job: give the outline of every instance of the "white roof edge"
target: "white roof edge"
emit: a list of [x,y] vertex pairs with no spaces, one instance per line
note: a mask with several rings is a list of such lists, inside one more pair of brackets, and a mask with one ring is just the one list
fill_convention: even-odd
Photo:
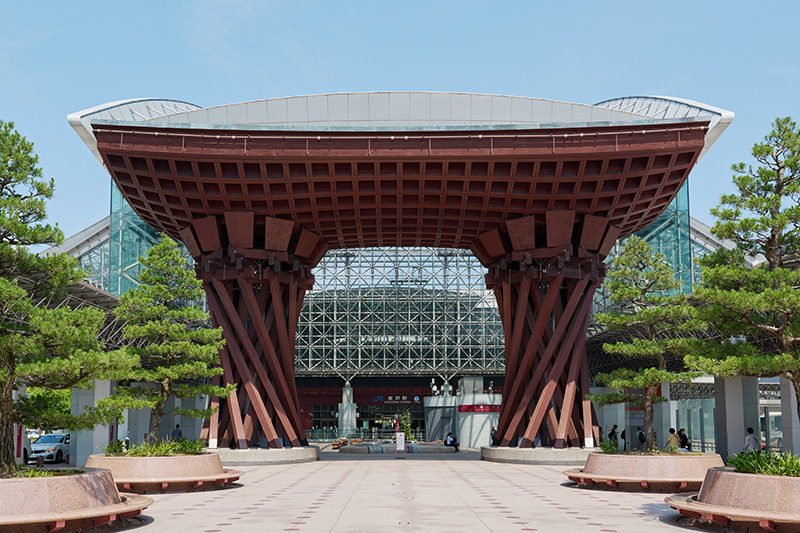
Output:
[[[329,96],[383,94],[420,94],[443,95],[458,95],[481,96],[491,97],[498,96],[515,99],[532,100],[584,107],[596,107],[596,105],[546,98],[489,93],[478,93],[458,91],[348,91],[344,92],[321,93],[297,95],[249,100],[207,107],[202,109],[215,109],[256,102],[260,102]],[[648,115],[638,114],[644,118]]]
[[97,148],[97,143],[93,133],[90,121],[90,117],[116,108],[120,108],[139,103],[150,102],[170,102],[183,104],[192,106],[199,109],[201,107],[194,104],[179,100],[160,98],[135,98],[115,101],[96,106],[80,111],[68,114],[67,119],[69,123],[98,160],[102,163],[102,159]]
[[77,233],[65,238],[62,244],[49,247],[38,254],[43,257],[49,255],[61,253],[66,253],[69,255],[84,249],[90,249],[99,243],[108,235],[110,228],[110,214],[102,219],[87,227]]
[[[93,132],[92,121],[108,120],[122,122],[126,121],[159,123],[163,117],[180,115],[197,110],[222,108],[254,102],[298,98],[307,98],[315,96],[363,94],[438,94],[492,96],[501,96],[512,99],[524,99],[566,104],[578,107],[603,107],[613,110],[610,106],[604,104],[630,99],[671,102],[701,111],[701,115],[713,116],[717,123],[712,122],[705,138],[705,145],[698,158],[700,160],[730,124],[735,113],[698,102],[682,98],[658,96],[630,96],[605,100],[593,105],[541,98],[461,92],[407,91],[366,91],[361,92],[326,93],[317,95],[301,95],[248,101],[237,104],[228,104],[204,108],[184,101],[160,98],[136,98],[111,102],[69,114],[66,119],[98,160],[102,161]],[[643,113],[625,110],[624,113],[653,120],[660,118]],[[125,115],[121,121],[119,115]],[[146,104],[153,101],[153,106]],[[179,104],[172,107],[168,104]],[[192,108],[187,110],[184,106]]]
[[628,99],[640,99],[659,100],[681,104],[705,111],[710,115],[714,115],[718,116],[718,122],[711,127],[705,137],[705,145],[698,158],[698,162],[703,158],[708,151],[732,122],[735,117],[734,112],[692,100],[678,97],[651,95],[646,95],[642,96],[634,96],[620,97],[609,99],[599,102],[594,105],[599,105],[610,102]]
[[[707,248],[712,247],[716,249],[720,247],[730,250],[736,250],[736,242],[726,239],[720,239],[712,233],[712,228],[700,220],[690,216],[690,232],[692,240],[699,241]],[[745,255],[745,261],[748,267],[752,267],[764,261],[764,256],[759,253],[756,257]]]
[[735,117],[735,113],[731,111],[692,100],[676,97],[653,96],[650,98],[657,98],[674,101],[702,109],[707,110],[711,113],[720,115],[719,122],[711,128],[706,136],[705,146],[698,158],[698,163],[719,138],[732,122]]

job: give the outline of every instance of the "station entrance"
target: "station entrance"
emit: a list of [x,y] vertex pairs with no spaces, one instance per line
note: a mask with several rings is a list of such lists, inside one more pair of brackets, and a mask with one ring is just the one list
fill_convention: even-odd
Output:
[[[498,106],[508,104],[509,114],[490,123],[474,122],[469,109],[440,128],[428,102],[426,122],[360,119],[364,129],[333,124],[233,128],[172,121],[129,122],[105,118],[92,123],[95,148],[125,198],[145,223],[182,241],[194,259],[205,289],[214,324],[222,328],[227,342],[221,354],[222,384],[237,385],[229,399],[213,398],[211,405],[220,407],[203,432],[212,447],[226,444],[245,449],[255,427],[262,427],[269,447],[302,446],[306,441],[295,374],[296,337],[302,305],[314,284],[314,269],[329,250],[381,247],[432,247],[470,251],[484,267],[486,288],[493,292],[504,333],[505,381],[495,445],[529,448],[547,432],[555,447],[595,445],[601,437],[591,403],[584,397],[589,391],[585,338],[593,294],[605,275],[604,261],[616,241],[654,222],[680,190],[705,147],[711,118],[704,116],[641,119],[642,115],[595,106],[567,105],[567,113],[550,101],[542,120],[532,121],[534,99],[527,99],[529,118],[510,126],[512,104],[523,101],[495,95]],[[595,123],[586,113],[596,110],[608,118]],[[362,116],[372,117],[372,104]]]

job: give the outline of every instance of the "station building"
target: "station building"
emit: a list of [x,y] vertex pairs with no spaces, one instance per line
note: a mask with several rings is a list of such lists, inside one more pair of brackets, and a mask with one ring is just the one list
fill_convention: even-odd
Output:
[[[329,251],[314,269],[314,287],[305,297],[296,334],[295,373],[303,426],[309,438],[330,438],[347,428],[348,434],[369,436],[388,428],[393,417],[408,409],[412,416],[412,426],[424,436],[427,398],[430,407],[450,395],[481,395],[480,406],[497,406],[504,387],[505,353],[503,329],[494,292],[486,287],[486,269],[470,250],[424,246],[342,248]],[[99,155],[90,132],[92,123],[140,123],[233,130],[246,126],[261,131],[353,131],[454,130],[467,127],[475,131],[601,127],[614,124],[651,125],[664,121],[709,123],[700,159],[731,121],[731,112],[676,98],[646,97],[619,98],[588,106],[540,99],[455,93],[355,93],[274,99],[207,108],[172,100],[143,99],[117,102],[70,115],[70,122],[95,155]],[[113,182],[110,216],[70,238],[53,250],[74,254],[89,272],[86,282],[117,297],[138,283],[139,259],[158,239],[157,233],[138,216]],[[674,265],[687,293],[699,276],[691,257],[715,246],[706,229],[689,218],[688,184],[683,185],[647,226],[637,232]],[[589,351],[590,374],[608,364],[600,353]],[[607,303],[601,290],[595,294],[595,308],[603,308]],[[569,190],[566,209],[581,201]],[[223,166],[208,172],[226,172]],[[643,176],[653,170],[641,168]],[[590,325],[590,335],[598,332]]]

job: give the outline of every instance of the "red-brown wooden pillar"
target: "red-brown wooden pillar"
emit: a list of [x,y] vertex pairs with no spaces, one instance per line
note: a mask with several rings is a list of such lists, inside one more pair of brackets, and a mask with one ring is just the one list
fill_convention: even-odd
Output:
[[316,234],[295,227],[294,222],[267,217],[257,222],[252,213],[229,213],[222,217],[209,217],[193,221],[192,226],[181,231],[180,235],[194,259],[206,293],[213,324],[222,328],[226,344],[220,355],[223,370],[222,385],[236,385],[236,392],[226,399],[212,398],[212,405],[218,404],[221,412],[209,420],[203,434],[208,435],[210,447],[227,446],[233,441],[238,448],[245,448],[251,440],[266,439],[270,448],[306,445],[294,376],[295,334],[305,292],[313,286],[313,276],[310,272],[328,248]]
[[482,234],[473,244],[473,253],[490,269],[486,277],[487,287],[495,291],[506,340],[506,374],[501,411],[494,444],[505,446],[531,447],[540,443],[562,448],[568,445],[596,446],[596,431],[591,402],[584,400],[589,388],[585,342],[593,294],[605,275],[604,259],[619,235],[619,229],[609,225],[607,219],[589,216],[577,221],[574,211],[552,211],[541,217],[528,217],[507,221],[505,226]]

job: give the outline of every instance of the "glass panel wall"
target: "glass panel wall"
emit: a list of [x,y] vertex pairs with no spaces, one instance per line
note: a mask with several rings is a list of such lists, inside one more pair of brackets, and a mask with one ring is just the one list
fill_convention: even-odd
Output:
[[110,292],[110,249],[109,240],[106,239],[89,250],[78,256],[79,267],[86,271],[84,281],[105,291]]
[[[693,249],[691,239],[688,188],[688,183],[681,188],[678,194],[659,217],[652,224],[635,234],[648,242],[656,253],[662,253],[676,272],[676,278],[683,283],[680,290],[687,294],[692,293],[692,284],[695,277],[692,256]],[[593,304],[593,312],[589,328],[589,337],[603,330],[594,323],[593,317],[596,312],[609,312],[613,311],[608,292],[602,286],[595,292]],[[620,251],[625,239],[616,242],[606,260],[606,264],[610,265],[612,260]]]
[[683,399],[677,401],[675,430],[684,428],[691,441],[691,452],[716,452],[715,400],[711,397],[703,399]]
[[138,277],[142,267],[138,260],[138,256],[143,256],[159,239],[158,234],[141,220],[124,199],[116,186],[112,183],[111,211],[109,249],[109,285],[108,292],[119,296],[131,288],[138,285]]
[[419,374],[444,373],[502,373],[504,368],[504,343],[501,323],[494,294],[485,289],[485,269],[469,251],[431,248],[370,248],[355,250],[337,250],[329,252],[314,271],[315,287],[306,295],[298,329],[296,351],[297,370],[302,373],[339,373],[345,375],[352,372]]

